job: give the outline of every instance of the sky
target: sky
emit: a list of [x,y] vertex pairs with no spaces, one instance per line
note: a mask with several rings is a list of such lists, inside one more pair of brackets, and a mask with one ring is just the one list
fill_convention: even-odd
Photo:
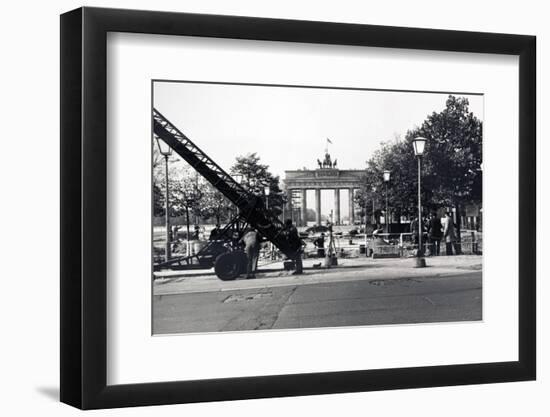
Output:
[[[443,110],[449,93],[438,93],[286,87],[155,81],[153,92],[153,105],[158,110],[227,172],[233,164],[236,156],[255,152],[272,173],[284,180],[284,171],[304,168],[315,169],[317,158],[322,160],[328,137],[332,143],[327,146],[333,161],[336,157],[339,169],[363,169],[367,161],[382,142],[405,136],[407,131],[421,125],[429,114]],[[454,94],[469,98],[470,110],[483,121],[483,95]],[[333,192],[322,192],[322,212],[326,215],[333,207]],[[347,192],[341,192],[341,214],[348,213]],[[308,207],[314,208],[313,192],[308,192],[307,201]]]

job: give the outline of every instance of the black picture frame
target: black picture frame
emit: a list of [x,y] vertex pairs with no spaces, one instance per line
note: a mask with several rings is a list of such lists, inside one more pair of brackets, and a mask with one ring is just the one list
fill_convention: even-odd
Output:
[[[536,37],[530,36],[303,21],[146,11],[93,8],[85,7],[61,15],[61,336],[61,401],[83,409],[89,409],[321,394],[533,380],[536,376],[536,239],[532,231],[536,229]],[[108,32],[121,32],[329,44],[515,55],[519,56],[519,216],[521,220],[519,231],[519,361],[388,369],[281,375],[107,386],[106,300],[107,186],[106,38]]]

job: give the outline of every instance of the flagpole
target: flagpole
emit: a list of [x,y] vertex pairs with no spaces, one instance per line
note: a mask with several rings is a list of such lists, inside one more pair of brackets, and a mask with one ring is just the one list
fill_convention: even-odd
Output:
[[326,142],[325,153],[328,153],[328,145],[329,143],[332,144],[332,141],[328,138],[326,138]]

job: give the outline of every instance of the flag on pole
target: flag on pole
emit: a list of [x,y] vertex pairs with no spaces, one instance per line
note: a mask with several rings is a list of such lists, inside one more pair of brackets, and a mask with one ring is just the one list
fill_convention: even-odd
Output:
[[328,137],[327,139],[327,143],[328,143],[332,144],[333,143]]

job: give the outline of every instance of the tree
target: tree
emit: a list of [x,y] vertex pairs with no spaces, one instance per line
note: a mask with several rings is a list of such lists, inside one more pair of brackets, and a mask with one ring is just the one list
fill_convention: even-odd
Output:
[[[381,146],[368,161],[360,190],[356,193],[355,202],[363,208],[368,219],[374,219],[375,224],[386,209],[386,185],[387,187],[388,207],[390,212],[388,216],[390,220],[392,212],[399,221],[402,215],[412,215],[417,200],[416,185],[416,163],[406,142],[400,139],[380,144]],[[384,181],[384,170],[390,170],[390,181],[387,185]],[[422,201],[427,201],[425,194]],[[423,188],[424,195],[428,190]]]
[[[202,219],[216,218],[216,222],[221,223],[223,219],[227,219],[233,205],[216,189],[185,162],[175,154],[169,158],[169,187],[170,217],[177,217],[190,214],[190,221],[197,223]],[[164,157],[158,151],[157,147],[153,147],[153,208],[155,216],[164,216],[164,199],[166,185]]]
[[406,139],[410,143],[415,136],[422,136],[428,139],[425,152],[426,154],[424,166],[425,172],[430,174],[426,176],[427,185],[434,191],[433,200],[439,204],[448,206],[467,201],[481,202],[482,193],[482,175],[481,171],[482,155],[482,122],[469,111],[467,98],[458,98],[451,95],[447,100],[445,109],[439,113],[432,113],[419,128],[407,132]]
[[[153,204],[153,212],[155,216],[165,216],[165,196],[166,184],[165,157],[160,154],[157,147],[153,146],[152,172]],[[187,169],[182,165],[180,160],[174,156],[168,157],[168,164],[169,170],[168,174],[169,180],[169,192],[170,216],[173,217],[181,214],[176,214],[177,210],[177,192],[180,182],[187,174]]]
[[[205,179],[193,170],[189,165],[177,158],[173,157],[169,161],[169,182],[170,216],[175,217],[185,215],[189,212],[194,218],[195,223],[202,219],[214,218],[216,222],[221,224],[223,220],[229,218],[234,209],[234,205]],[[255,153],[244,156],[238,156],[230,171],[235,175],[239,174],[243,176],[242,186],[257,195],[264,195],[264,187],[269,185],[269,208],[277,217],[282,211],[284,195],[279,186],[279,178],[269,172],[268,166],[260,163],[260,159]],[[154,209],[155,215],[164,215],[165,171],[164,163],[156,158],[153,168],[153,187]]]
[[469,111],[467,98],[448,97],[445,109],[440,113],[434,113],[425,120],[421,127],[407,133],[407,140],[411,141],[415,136],[423,136],[428,139],[426,164],[426,170],[429,174],[426,178],[426,184],[433,192],[433,199],[439,206],[454,206],[456,210],[457,235],[460,242],[461,208],[466,202],[481,202],[482,196],[482,122]]
[[238,175],[242,176],[242,180],[241,185],[246,189],[256,195],[262,196],[265,194],[264,187],[269,187],[268,205],[270,210],[275,216],[279,216],[282,212],[283,202],[283,193],[279,186],[279,177],[272,174],[269,170],[269,166],[260,163],[260,157],[255,153],[250,153],[243,156],[237,156],[235,164],[231,167],[230,171],[232,175]]
[[209,183],[205,181],[201,186],[202,195],[198,207],[199,215],[206,219],[215,218],[216,224],[220,224],[229,218],[231,212],[234,206],[226,197]]
[[[446,107],[443,111],[429,115],[421,126],[408,131],[403,139],[396,138],[390,142],[383,143],[367,163],[364,185],[356,197],[356,201],[363,205],[374,198],[384,199],[383,170],[391,170],[391,178],[388,190],[389,207],[397,213],[399,219],[400,214],[415,215],[417,200],[417,162],[414,155],[412,142],[415,137],[421,136],[427,139],[422,164],[422,184],[421,197],[423,205],[429,209],[453,206],[458,208],[466,202],[480,202],[482,190],[482,174],[481,170],[482,152],[482,122],[469,111],[467,99],[450,95],[446,102]],[[373,186],[377,191],[373,192]]]
[[[201,212],[200,207],[201,198],[203,194],[201,177],[186,163],[176,157],[169,158],[169,213],[170,217],[176,217],[185,216],[187,224],[198,223]],[[153,185],[154,207],[162,201],[163,206],[166,188],[165,167],[164,163],[157,163],[153,168]],[[160,215],[164,215],[164,206],[163,207]],[[155,193],[156,189],[160,190],[160,194]]]

